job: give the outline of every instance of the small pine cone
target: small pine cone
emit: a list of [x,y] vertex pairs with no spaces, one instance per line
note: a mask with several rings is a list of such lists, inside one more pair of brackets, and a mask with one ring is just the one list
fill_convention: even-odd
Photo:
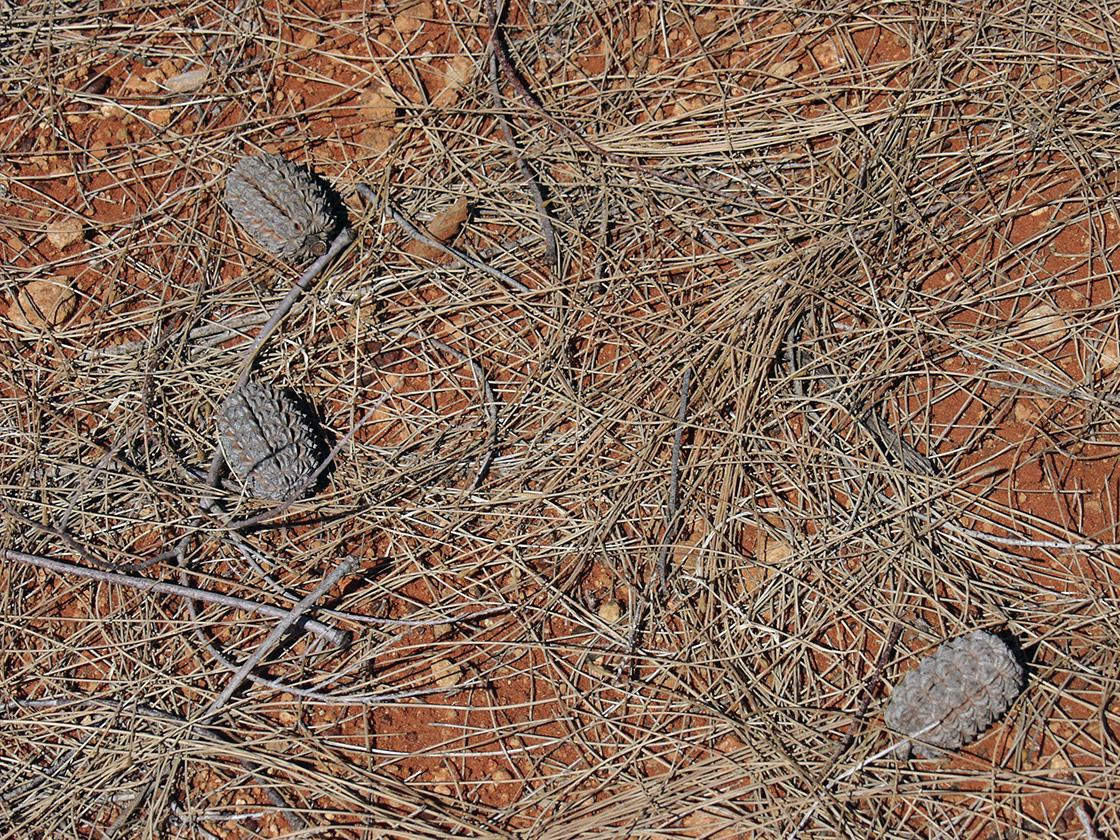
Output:
[[[242,481],[253,498],[271,500],[285,500],[309,479],[322,461],[322,443],[318,428],[285,392],[263,382],[248,382],[230,395],[221,406],[217,422],[221,448],[232,473]],[[305,497],[315,490],[314,486],[308,486],[300,495]]]
[[[907,674],[892,694],[885,716],[887,726],[898,733],[915,736],[919,741],[911,742],[913,750],[919,757],[936,758],[943,754],[937,747],[955,750],[973,741],[1008,709],[1022,689],[1023,669],[1006,643],[996,636],[983,630],[978,630],[944,644]],[[937,725],[920,735],[921,730],[938,721]],[[901,751],[908,758],[909,747]]]
[[225,203],[238,223],[262,249],[279,258],[295,264],[302,264],[327,252],[332,239],[340,227],[340,220],[333,207],[331,198],[320,182],[306,169],[280,156],[260,154],[243,158],[226,178]]

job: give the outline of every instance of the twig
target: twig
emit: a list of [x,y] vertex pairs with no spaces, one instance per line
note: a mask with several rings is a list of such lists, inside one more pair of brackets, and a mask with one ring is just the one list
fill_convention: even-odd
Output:
[[374,208],[383,210],[415,240],[436,249],[470,267],[485,273],[502,283],[524,293],[532,293],[529,287],[505,273],[475,258],[455,247],[442,242],[422,231],[394,207],[388,199],[381,200],[367,184],[358,184],[355,188]]
[[[353,231],[345,225],[335,237],[327,251],[312,263],[277,306],[272,315],[258,333],[256,338],[246,352],[242,365],[242,371],[234,390],[244,385],[249,379],[256,359],[268,339],[276,330],[301,296],[306,292],[310,285],[354,240]],[[204,484],[205,489],[216,489],[225,463],[221,447],[216,445]],[[185,585],[187,570],[185,559],[186,548],[189,538],[189,529],[173,550],[160,555],[160,559],[176,559],[180,569],[179,575],[181,583]],[[202,513],[218,513],[221,508],[217,501],[201,498],[198,513],[191,519],[191,528],[196,527]],[[328,460],[317,469],[316,476],[324,469]],[[192,601],[189,605],[192,616],[196,611]],[[197,626],[195,630],[196,637],[202,636]]]
[[[303,688],[283,680],[270,678],[250,673],[245,678],[252,683],[308,700],[321,703],[349,705],[377,706],[444,693],[483,687],[487,683],[482,679],[471,680],[456,684],[452,689],[440,686],[381,693],[355,694],[334,694],[319,690],[339,681],[355,669],[351,669],[330,675],[313,688]],[[203,636],[200,641],[213,659],[230,672],[237,672],[240,667],[228,659]]]
[[267,341],[278,328],[283,319],[307,290],[311,284],[335,259],[342,252],[354,241],[354,234],[349,226],[344,226],[335,237],[327,251],[312,263],[277,306],[271,317],[261,329],[248,350],[242,364],[242,371],[235,387],[235,391],[247,382],[251,374],[254,362]]
[[[3,548],[0,552],[6,559],[49,570],[59,574],[72,575],[105,583],[121,585],[145,592],[151,592],[196,600],[275,618],[283,618],[290,614],[288,610],[271,605],[188,586],[74,565],[67,562]],[[350,641],[350,632],[337,629],[313,619],[303,619],[297,622],[300,628],[317,634],[336,647],[347,647]]]
[[557,277],[561,275],[561,268],[555,232],[545,198],[536,175],[525,159],[513,133],[511,125],[504,112],[504,102],[499,83],[498,59],[495,51],[491,48],[489,60],[491,88],[495,103],[497,116],[507,143],[509,145],[515,161],[529,189],[537,208],[542,234],[545,244],[545,260],[554,265]]
[[[408,619],[371,616],[338,609],[322,608],[319,613],[338,619],[362,624],[397,627],[433,627],[441,625],[454,625],[474,621],[495,615],[509,613],[512,609],[510,604],[490,603],[481,602],[483,609],[463,614],[453,614],[426,619]],[[267,584],[279,595],[295,603],[302,597],[288,588],[263,567],[260,560],[263,556],[235,534],[230,539],[241,553],[242,557],[256,575]]]
[[1075,807],[1075,811],[1084,829],[1086,840],[1104,840],[1103,837],[1096,828],[1088,811],[1084,803],[1079,801]]
[[[1039,548],[1087,552],[1116,551],[1120,550],[1120,543],[1106,543],[1088,539],[1076,541],[1066,540],[1037,540],[1021,536],[1007,537],[990,534],[950,522],[938,523],[938,528],[952,538],[958,540],[961,534],[979,541],[999,545],[1030,548]],[[924,516],[918,512],[914,512],[915,517],[927,522],[933,522],[932,518]]]
[[619,662],[615,669],[613,676],[613,684],[617,686],[621,680],[623,674],[629,666],[637,649],[638,639],[641,633],[641,629],[644,624],[648,598],[644,587],[639,596],[638,608],[627,611],[633,616],[631,628],[627,638],[627,649],[624,655],[620,657]]
[[157,776],[149,778],[144,787],[138,794],[134,795],[126,806],[122,807],[121,812],[104,833],[106,840],[114,840],[122,829],[147,798],[156,782],[162,780],[165,771],[157,771]]
[[[966,357],[989,365],[997,369],[1016,374],[1035,383],[1034,390],[1047,395],[1067,399],[1072,397],[1093,402],[1104,402],[1112,404],[1120,401],[1120,395],[1098,393],[1079,385],[1063,386],[1052,381],[1032,370],[1008,360],[999,360],[968,349],[949,341],[948,345]],[[993,380],[987,384],[997,388],[1014,388],[1027,390],[1024,383],[1007,383]]]
[[[5,557],[56,571],[62,568],[71,573],[126,585],[146,591],[154,591],[186,597],[191,615],[196,615],[195,600],[214,601],[217,596],[186,585],[185,553],[190,531],[198,523],[200,516],[196,513],[187,532],[173,549],[154,558],[151,563],[174,558],[179,561],[181,585],[177,586],[156,581],[149,582],[119,574],[87,569],[19,552],[4,550]],[[251,376],[256,359],[266,343],[311,284],[355,239],[349,226],[344,226],[335,237],[327,251],[310,265],[277,306],[246,352],[235,388],[243,386]],[[338,646],[347,646],[350,634],[323,625],[319,622],[302,620],[301,614],[309,605],[302,601],[292,610],[285,611],[237,598],[225,602],[260,614],[275,609],[283,619],[280,626],[284,632],[296,625],[322,634]],[[292,811],[282,795],[265,783],[266,794],[284,815],[290,827],[297,830],[306,826],[305,822]],[[224,459],[220,447],[216,447],[210,463],[205,483],[205,488],[216,488],[224,465]],[[199,503],[199,513],[216,512],[220,507],[215,501],[202,498]],[[257,778],[264,778],[250,762],[242,760],[242,765]],[[246,675],[239,671],[230,694],[244,681]],[[339,568],[349,569],[351,561],[345,561]],[[206,649],[213,651],[213,647],[202,637]],[[200,635],[199,628],[195,627],[196,635]]]
[[[185,337],[189,340],[204,343],[220,343],[236,335],[243,336],[242,329],[259,325],[268,318],[260,312],[228,318],[220,323],[202,323],[190,329]],[[157,339],[155,343],[151,336],[143,338],[99,348],[87,348],[79,358],[83,361],[99,357],[124,356],[149,346],[154,346],[157,342],[166,339]]]
[[[483,393],[490,422],[489,444],[468,491],[473,492],[482,482],[496,451],[498,435],[497,399],[485,371],[479,363],[442,341],[408,330],[389,330],[392,335],[405,335],[419,341],[426,341],[470,366]],[[249,673],[243,678],[306,698],[329,702],[338,702],[341,698],[303,689]],[[445,689],[423,689],[379,695],[362,695],[344,698],[347,703],[382,703],[435,693]],[[235,671],[240,670],[223,656],[196,625],[193,629],[195,637],[208,653],[225,667]],[[231,530],[244,528],[271,516],[287,507],[287,502],[258,516],[227,524]],[[206,483],[210,487],[216,486],[223,461],[220,448],[215,451]],[[376,408],[376,405],[333,450],[318,469],[322,469]],[[180,559],[180,578],[184,583],[187,571],[182,559],[186,536],[177,548]],[[216,503],[203,504],[204,511],[212,511],[218,507]],[[188,601],[188,608],[193,616],[195,612],[193,601]]]
[[854,742],[857,729],[862,722],[875,695],[876,690],[881,680],[902,631],[902,623],[895,621],[892,626],[878,658],[876,665],[863,687],[864,697],[853,718],[852,723],[841,742],[834,751],[829,761],[819,775],[821,779],[826,778],[841,756]]
[[[28,794],[44,784],[49,779],[56,778],[73,763],[75,758],[84,754],[90,743],[98,737],[97,732],[89,732],[80,744],[67,750],[65,755],[58,758],[42,771],[34,778],[0,794],[0,802],[9,802],[26,798]],[[7,704],[8,708],[12,708],[12,703],[17,701],[12,701]]]
[[222,840],[218,836],[210,832],[201,825],[202,817],[189,817],[183,809],[175,799],[170,799],[168,804],[171,812],[179,823],[200,834],[204,840]]
[[609,213],[610,209],[610,201],[608,196],[604,195],[601,202],[598,236],[596,243],[596,254],[591,289],[598,294],[604,292],[606,287],[603,281]]
[[245,680],[248,675],[271,651],[287,631],[301,619],[302,615],[342,578],[349,575],[357,568],[358,562],[353,558],[348,558],[337,565],[313,591],[291,608],[280,623],[275,627],[237,671],[229,681],[226,687],[212,703],[202,717],[209,718],[216,714],[234,694]]
[[1112,700],[1112,696],[1111,692],[1105,692],[1101,698],[1098,708],[1098,722],[1099,728],[1103,736],[1115,746],[1120,745],[1120,740],[1109,724],[1107,719]]
[[85,546],[72,537],[67,529],[36,521],[20,513],[10,506],[7,500],[0,498],[0,507],[13,519],[22,524],[39,531],[59,538],[70,549],[84,559],[103,569],[121,572],[141,571],[160,561],[156,558],[135,563],[125,564],[119,564],[97,557]]
[[689,363],[685,368],[682,377],[677,425],[671,457],[670,486],[666,517],[666,530],[658,561],[658,575],[661,591],[663,595],[667,592],[667,569],[669,553],[678,528],[679,464],[689,400],[689,392],[692,370]]

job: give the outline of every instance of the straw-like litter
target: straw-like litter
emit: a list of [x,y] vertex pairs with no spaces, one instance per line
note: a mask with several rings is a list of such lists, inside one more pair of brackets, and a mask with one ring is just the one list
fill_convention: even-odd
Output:
[[[0,10],[0,173],[4,378],[0,405],[4,600],[0,605],[0,829],[9,837],[880,838],[1111,837],[1120,827],[1117,809],[1120,382],[1117,21],[1105,4],[762,4],[380,4],[68,3],[37,0]],[[335,453],[315,497],[260,502],[209,476],[219,407],[241,377],[252,340],[296,279],[295,269],[250,246],[221,204],[225,177],[243,156],[265,150],[307,165],[342,197],[357,240],[315,280],[253,362],[272,382],[307,395]],[[939,761],[903,761],[881,715],[894,685],[940,644],[978,629],[999,633],[1025,667],[1024,692],[980,740]],[[47,278],[75,301],[24,318],[11,303]],[[441,231],[453,252],[415,241],[399,220]],[[262,642],[303,599],[283,638]]]

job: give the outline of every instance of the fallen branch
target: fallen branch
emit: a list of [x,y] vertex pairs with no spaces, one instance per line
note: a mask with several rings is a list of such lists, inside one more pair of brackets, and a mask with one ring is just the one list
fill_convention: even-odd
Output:
[[[5,559],[49,570],[59,574],[72,575],[105,583],[120,585],[146,592],[151,592],[202,601],[274,618],[286,618],[290,611],[271,605],[193,587],[79,566],[67,562],[7,549],[0,552]],[[347,631],[337,629],[313,619],[300,619],[296,623],[300,628],[317,634],[336,646],[345,648],[349,645],[351,634]]]

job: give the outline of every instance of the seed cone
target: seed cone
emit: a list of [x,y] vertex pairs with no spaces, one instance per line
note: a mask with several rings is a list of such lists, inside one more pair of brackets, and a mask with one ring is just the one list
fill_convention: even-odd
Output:
[[341,224],[326,189],[308,170],[280,156],[259,154],[243,158],[226,178],[225,202],[236,221],[262,249],[285,261],[300,265],[325,253]]
[[[996,636],[983,630],[978,630],[946,643],[907,674],[893,692],[885,714],[885,722],[893,731],[921,739],[910,744],[919,757],[934,758],[943,754],[940,748],[955,750],[972,741],[1007,710],[1022,689],[1023,669],[1006,643]],[[936,722],[933,728],[919,735],[924,728]],[[909,747],[902,752],[908,757]]]
[[[310,478],[322,460],[322,444],[318,429],[285,392],[267,383],[250,381],[229,395],[221,407],[217,421],[220,445],[231,472],[243,482],[250,496],[260,499],[275,500],[287,499]],[[303,497],[315,491],[312,485],[299,494]]]

